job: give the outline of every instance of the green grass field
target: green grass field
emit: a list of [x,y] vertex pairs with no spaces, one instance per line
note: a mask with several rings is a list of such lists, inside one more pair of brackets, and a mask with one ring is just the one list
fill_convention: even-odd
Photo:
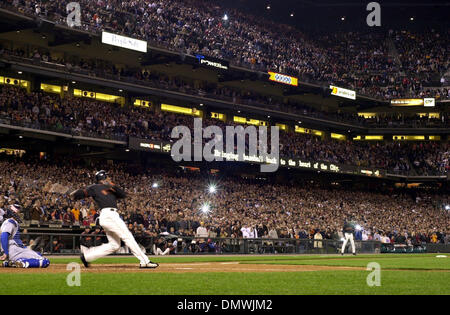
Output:
[[[167,263],[197,263],[216,262],[236,262],[247,265],[297,265],[366,267],[369,262],[378,262],[381,267],[381,286],[368,287],[365,279],[371,271],[364,270],[334,270],[287,272],[242,272],[176,273],[164,272],[156,273],[151,270],[143,272],[130,270],[123,273],[96,273],[81,271],[81,287],[69,287],[66,283],[67,271],[54,273],[42,271],[38,273],[25,270],[19,273],[0,273],[3,294],[128,294],[198,295],[203,294],[230,295],[246,294],[253,295],[276,294],[406,294],[450,294],[450,255],[446,258],[437,258],[435,254],[402,254],[394,255],[385,254],[381,255],[335,256],[244,256],[228,257],[214,256],[186,257],[155,257],[153,260],[162,264]],[[120,264],[137,263],[133,257],[112,257],[99,260],[96,264]],[[54,258],[50,261],[55,265],[79,261],[75,258]]]

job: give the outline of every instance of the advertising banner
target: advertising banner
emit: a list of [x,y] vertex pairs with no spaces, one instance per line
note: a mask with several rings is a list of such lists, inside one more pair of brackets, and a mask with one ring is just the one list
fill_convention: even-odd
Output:
[[102,43],[111,45],[132,50],[138,51],[146,53],[147,51],[147,42],[145,41],[135,39],[103,31],[102,34]]
[[354,100],[356,99],[356,93],[355,91],[342,88],[330,85],[331,93],[333,95],[337,96]]
[[298,78],[282,74],[273,72],[268,72],[269,76],[269,80],[276,82],[293,86],[298,86]]

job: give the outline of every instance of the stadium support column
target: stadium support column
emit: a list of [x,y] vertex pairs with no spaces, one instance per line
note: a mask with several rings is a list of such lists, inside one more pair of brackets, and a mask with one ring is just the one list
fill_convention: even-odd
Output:
[[153,109],[155,113],[160,113],[161,111],[161,104],[162,104],[160,100],[158,100],[158,106],[156,106],[156,102],[153,102],[154,106],[153,104]]
[[124,95],[125,101],[124,107],[127,108],[133,109],[132,108],[134,107],[132,98],[128,93],[122,92],[126,95]]
[[31,76],[29,80],[30,84],[27,86],[26,91],[27,89],[27,94],[31,93],[31,91],[36,92],[40,92],[41,80],[36,76]]

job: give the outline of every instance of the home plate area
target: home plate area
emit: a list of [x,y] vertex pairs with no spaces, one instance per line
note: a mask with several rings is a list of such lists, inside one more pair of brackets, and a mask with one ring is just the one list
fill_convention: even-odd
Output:
[[[193,273],[216,272],[296,272],[335,270],[363,270],[366,268],[356,267],[317,266],[315,265],[301,265],[243,264],[236,262],[211,262],[209,263],[161,263],[159,267],[155,269],[140,269],[138,264],[92,264],[89,268],[85,268],[80,264],[82,272],[97,273],[127,273],[131,272],[162,273]],[[0,268],[0,273],[68,273],[67,264],[54,264],[45,269],[31,269],[9,268]],[[75,259],[73,263],[79,263]]]

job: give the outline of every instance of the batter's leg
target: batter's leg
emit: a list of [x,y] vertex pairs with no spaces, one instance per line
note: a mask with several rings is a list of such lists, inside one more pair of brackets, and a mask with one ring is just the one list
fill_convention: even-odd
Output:
[[84,258],[86,262],[90,262],[105,256],[112,254],[120,248],[120,233],[117,229],[114,218],[114,212],[107,211],[103,211],[100,215],[100,224],[105,232],[108,239],[108,243],[103,244],[99,246],[89,248],[83,251]]
[[91,262],[114,253],[120,248],[120,237],[114,232],[109,230],[102,226],[105,232],[108,239],[108,243],[103,244],[99,246],[89,248],[84,251],[84,257],[87,262]]
[[135,257],[139,260],[141,265],[147,265],[150,261],[146,254],[142,251],[140,247],[135,240],[133,236],[126,225],[117,213],[114,213],[112,218],[114,223],[114,230],[120,237],[130,250]]

